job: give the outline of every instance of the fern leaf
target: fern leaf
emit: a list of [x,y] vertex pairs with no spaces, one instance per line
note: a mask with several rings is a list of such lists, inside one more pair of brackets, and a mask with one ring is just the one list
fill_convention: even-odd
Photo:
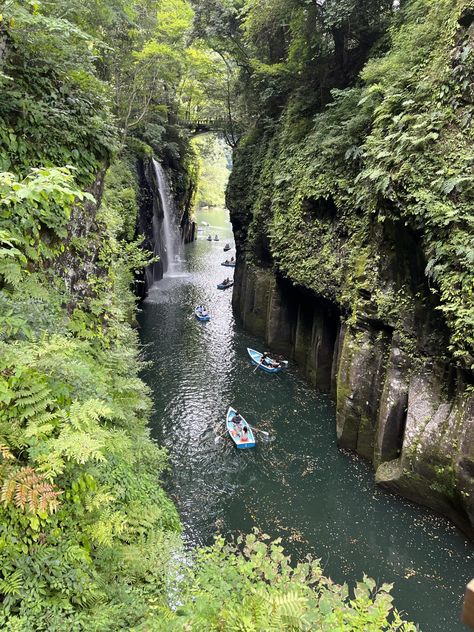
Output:
[[1,490],[0,498],[5,507],[6,506],[13,504],[24,512],[35,513],[41,512],[54,513],[59,506],[59,497],[63,492],[47,481],[45,476],[31,467],[23,467],[17,470],[11,469],[6,475]]
[[19,595],[23,586],[23,576],[21,571],[18,569],[12,573],[4,578],[0,579],[0,594],[7,595]]
[[15,460],[15,456],[13,455],[9,446],[5,444],[0,442],[0,453],[2,457],[5,461],[13,461]]
[[300,595],[295,591],[290,591],[282,595],[278,595],[273,598],[273,606],[275,610],[279,611],[281,615],[290,620],[296,622],[302,617],[306,609],[307,602],[306,598]]

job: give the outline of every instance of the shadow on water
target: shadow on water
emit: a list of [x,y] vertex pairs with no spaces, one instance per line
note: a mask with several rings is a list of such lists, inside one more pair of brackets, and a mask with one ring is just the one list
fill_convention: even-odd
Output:
[[[151,433],[169,449],[173,469],[168,488],[178,506],[185,529],[185,537],[190,545],[209,544],[217,530],[228,536],[257,527],[274,537],[282,537],[286,550],[298,559],[310,553],[321,558],[326,573],[339,582],[353,582],[365,572],[379,582],[395,582],[395,604],[426,632],[457,632],[465,629],[458,620],[465,585],[474,573],[473,548],[446,520],[376,488],[372,468],[358,458],[338,451],[335,440],[335,409],[330,399],[307,384],[294,367],[276,376],[253,371],[245,347],[262,348],[262,341],[246,333],[232,318],[231,290],[219,291],[215,286],[233,271],[219,264],[236,251],[222,252],[224,243],[233,239],[227,214],[223,210],[204,213],[198,218],[209,223],[196,243],[186,246],[187,277],[165,278],[154,287],[140,314],[141,336],[150,365],[144,376],[152,390],[155,404]],[[250,423],[271,433],[269,441],[257,433],[257,449],[237,452],[227,437],[216,438],[224,429],[224,418],[228,404],[238,408]],[[196,303],[208,306],[211,322],[198,323],[192,314]],[[206,242],[207,232],[219,233],[220,242]]]

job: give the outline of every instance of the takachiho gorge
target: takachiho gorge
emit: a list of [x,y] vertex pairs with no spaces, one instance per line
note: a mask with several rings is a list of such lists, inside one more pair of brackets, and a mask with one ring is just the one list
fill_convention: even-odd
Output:
[[184,632],[460,632],[474,626],[474,181],[473,172],[474,78],[474,12],[472,0],[99,0],[91,2],[6,0],[0,10],[0,629],[9,632]]
[[[196,221],[200,229],[197,240],[185,246],[182,273],[168,275],[151,287],[139,313],[140,335],[149,365],[143,376],[153,393],[152,436],[169,450],[172,467],[166,486],[176,503],[185,528],[184,535],[189,546],[209,544],[218,532],[227,536],[257,528],[275,538],[282,538],[285,550],[298,560],[310,554],[321,559],[324,570],[334,581],[355,583],[365,572],[378,582],[394,582],[393,594],[396,606],[425,631],[439,632],[465,630],[459,619],[464,588],[473,571],[474,548],[447,520],[376,487],[371,466],[352,453],[336,449],[335,405],[331,397],[311,385],[296,364],[275,375],[265,374],[252,365],[246,348],[266,350],[266,340],[248,333],[233,312],[231,290],[221,291],[216,287],[230,271],[221,264],[235,254],[233,236],[227,210],[214,208],[197,212]],[[257,447],[253,450],[237,451],[225,430],[225,418],[229,405],[235,407],[250,424],[269,434],[255,433]],[[204,304],[210,316],[209,322],[199,322],[194,315],[195,306]],[[222,251],[226,241],[233,245],[227,254]],[[209,233],[220,238],[219,242],[206,240]]]

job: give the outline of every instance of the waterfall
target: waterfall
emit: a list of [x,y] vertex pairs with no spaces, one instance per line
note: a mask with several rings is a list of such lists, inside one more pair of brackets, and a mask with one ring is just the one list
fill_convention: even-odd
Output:
[[[158,187],[159,196],[163,213],[162,234],[160,239],[160,223],[155,214],[153,220],[154,252],[161,258],[164,272],[166,276],[181,276],[182,248],[180,229],[177,223],[177,212],[171,192],[166,174],[162,166],[157,160],[153,159],[153,165]],[[162,246],[160,253],[160,243]]]

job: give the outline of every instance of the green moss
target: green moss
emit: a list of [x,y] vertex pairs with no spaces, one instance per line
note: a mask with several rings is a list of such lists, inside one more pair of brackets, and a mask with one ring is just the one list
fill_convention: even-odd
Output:
[[[391,49],[385,57],[371,60],[363,74],[364,85],[335,92],[333,104],[310,120],[302,120],[301,111],[290,101],[279,121],[265,131],[252,129],[237,150],[228,193],[228,204],[241,231],[248,259],[274,267],[287,278],[340,305],[343,312],[351,312],[353,324],[369,310],[372,317],[387,322],[399,332],[404,349],[414,357],[427,353],[419,343],[419,330],[400,315],[423,310],[434,313],[436,302],[450,331],[451,356],[469,368],[474,361],[474,327],[472,318],[473,254],[468,216],[474,200],[473,180],[467,169],[472,147],[472,105],[456,77],[468,73],[474,63],[470,34],[457,26],[457,19],[467,2],[458,0],[455,7],[447,0],[435,4],[422,0],[416,0],[408,5],[391,34]],[[432,293],[415,278],[424,271],[414,271],[423,259]],[[456,44],[460,52],[453,62],[453,48]]]

